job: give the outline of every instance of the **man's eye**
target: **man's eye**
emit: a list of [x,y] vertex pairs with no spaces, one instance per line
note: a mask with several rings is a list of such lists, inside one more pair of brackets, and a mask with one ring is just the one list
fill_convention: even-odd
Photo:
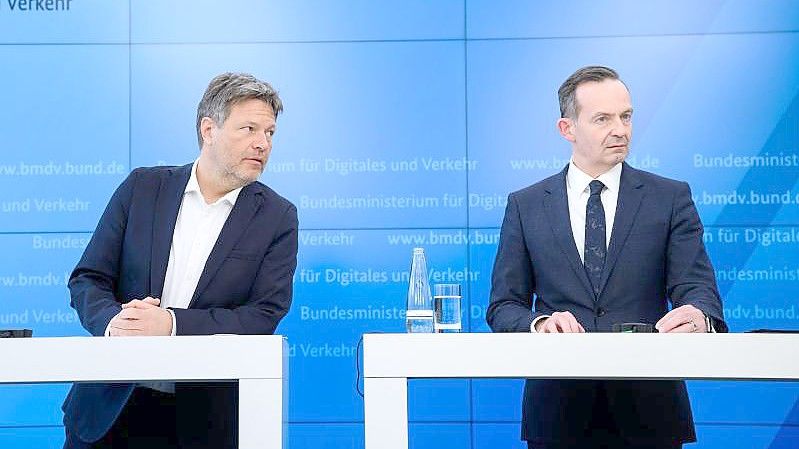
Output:
[[603,116],[599,116],[601,117],[598,117],[594,120],[598,123],[603,123],[607,121],[607,117]]

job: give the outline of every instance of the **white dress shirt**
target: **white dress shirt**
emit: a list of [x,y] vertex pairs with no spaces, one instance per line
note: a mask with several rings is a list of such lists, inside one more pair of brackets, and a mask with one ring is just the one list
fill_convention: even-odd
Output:
[[[600,194],[600,196],[605,214],[606,232],[606,249],[610,243],[617,205],[622,167],[621,163],[617,164],[606,172],[594,178],[584,172],[574,164],[573,160],[569,162],[569,167],[566,177],[566,187],[570,222],[575,244],[581,260],[584,262],[585,230],[587,201],[590,195],[589,183],[595,179],[602,182],[605,186]],[[535,326],[541,319],[548,318],[548,314],[536,318],[531,324],[531,332],[535,332]]]
[[[186,186],[174,229],[160,307],[187,308],[196,289],[208,258],[228,217],[236,202],[242,188],[235,189],[211,204],[206,203],[199,186],[196,175],[197,161],[192,168],[189,180]],[[172,335],[175,335],[176,326],[173,314],[173,324]]]

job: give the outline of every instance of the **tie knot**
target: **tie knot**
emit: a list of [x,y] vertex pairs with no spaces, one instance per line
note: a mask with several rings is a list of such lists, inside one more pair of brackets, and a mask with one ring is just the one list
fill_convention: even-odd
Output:
[[600,194],[605,186],[601,181],[597,180],[592,180],[589,185],[590,191],[590,195],[596,195]]

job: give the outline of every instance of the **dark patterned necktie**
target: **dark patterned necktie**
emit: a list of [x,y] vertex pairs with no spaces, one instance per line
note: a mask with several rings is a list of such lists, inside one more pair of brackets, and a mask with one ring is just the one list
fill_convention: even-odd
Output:
[[605,185],[600,181],[594,180],[589,183],[590,191],[590,195],[587,203],[586,214],[584,257],[584,265],[593,289],[595,295],[599,296],[600,280],[606,256],[606,227],[604,210],[600,195]]

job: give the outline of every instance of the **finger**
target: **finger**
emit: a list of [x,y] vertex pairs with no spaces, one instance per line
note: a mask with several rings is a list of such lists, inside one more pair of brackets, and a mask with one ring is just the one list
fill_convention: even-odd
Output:
[[126,309],[138,306],[136,305],[141,302],[141,300],[135,299],[123,304],[122,303],[122,308],[125,309]]
[[564,319],[564,313],[560,312],[556,312],[552,314],[552,318],[555,322],[556,327],[559,332],[568,332],[568,325]]
[[149,296],[143,300],[142,301],[148,304],[154,305],[155,306],[159,306],[160,304],[160,300],[161,299],[150,297]]
[[136,329],[140,329],[145,325],[139,320],[134,320],[126,319],[119,317],[114,317],[109,323],[110,329],[120,329],[127,330]]
[[694,306],[690,304],[686,304],[686,305],[681,306],[674,309],[676,311],[685,312],[683,313],[693,314],[697,312],[701,312],[699,309]]
[[142,327],[138,321],[124,320],[120,320],[120,321],[111,325],[111,331],[141,331]]
[[547,333],[558,333],[558,328],[556,322],[556,321],[552,316],[545,321],[544,326],[544,332]]
[[114,329],[111,333],[112,336],[117,337],[140,336],[144,335],[143,334],[141,330]]
[[691,333],[695,332],[696,327],[690,322],[686,323],[684,323],[677,326],[668,331],[664,331],[662,332],[669,333]]
[[558,322],[559,326],[563,333],[572,333],[572,320],[570,320],[568,316],[564,315],[562,315],[561,317],[560,315]]
[[560,333],[572,333],[572,325],[571,321],[568,316],[562,315],[557,318],[557,323]]
[[123,320],[137,320],[141,318],[142,314],[141,309],[133,308],[127,308],[129,309],[124,309],[116,316]]
[[551,324],[552,332],[555,333],[561,333],[564,331],[563,328],[563,323],[562,325],[560,314],[556,312],[557,313],[554,313],[550,319],[552,323]]
[[665,315],[656,323],[655,327],[660,332],[668,332],[680,325],[688,321],[689,319],[682,316],[682,311],[678,311],[676,308]]
[[698,327],[703,328],[705,316],[704,312],[692,305],[686,305],[679,308],[683,309],[687,320],[692,321],[697,324]]
[[686,328],[690,332],[695,332],[698,328],[697,319],[690,309],[674,309],[656,323],[656,329],[662,333],[670,333],[683,326],[687,326]]
[[552,326],[553,332],[555,332],[559,333],[563,332],[563,324],[561,321],[562,312],[554,312],[551,317],[550,320],[552,322]]
[[581,327],[579,323],[574,316],[574,315],[569,312],[565,312],[565,318],[568,324],[569,332],[574,333],[579,333],[581,329]]
[[148,309],[156,306],[152,304],[152,298],[148,299],[147,298],[143,299],[135,299],[127,304],[128,308],[144,309]]
[[[123,309],[135,308],[138,309],[145,309],[158,307],[161,301],[154,298],[148,298],[150,299],[140,300],[136,299],[122,305]],[[154,304],[153,301],[158,301],[159,304]]]
[[569,312],[563,312],[552,315],[557,318],[559,328],[565,333],[574,333],[579,332],[580,326],[575,317]]
[[128,336],[140,335],[141,331],[137,330],[133,330],[123,329],[111,327],[109,330],[109,336],[113,337]]
[[679,329],[686,329],[690,332],[693,332],[696,328],[691,320],[685,320],[681,322],[677,321],[670,321],[666,327],[665,325],[662,329],[658,329],[658,331],[664,333],[682,332],[684,331]]
[[678,317],[683,321],[695,320],[695,319],[704,317],[704,314],[697,308],[692,305],[684,305],[679,307],[672,310],[674,316]]

